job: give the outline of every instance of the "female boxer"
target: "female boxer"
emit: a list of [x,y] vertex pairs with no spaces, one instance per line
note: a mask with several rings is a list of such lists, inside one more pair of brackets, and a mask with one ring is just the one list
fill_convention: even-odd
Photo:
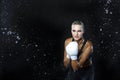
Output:
[[72,37],[69,38],[65,40],[65,44],[64,48],[65,46],[64,55],[64,65],[68,71],[66,77],[66,79],[64,80],[94,80],[94,71],[92,61],[92,55],[91,57],[93,50],[93,46],[91,41],[85,39],[83,35],[84,33],[84,26],[83,22],[79,21],[74,21],[71,26],[71,31]]

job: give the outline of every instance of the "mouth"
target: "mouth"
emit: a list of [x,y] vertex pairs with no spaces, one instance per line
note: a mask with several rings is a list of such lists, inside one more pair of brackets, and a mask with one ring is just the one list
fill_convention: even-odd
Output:
[[79,38],[79,36],[75,36],[75,38]]

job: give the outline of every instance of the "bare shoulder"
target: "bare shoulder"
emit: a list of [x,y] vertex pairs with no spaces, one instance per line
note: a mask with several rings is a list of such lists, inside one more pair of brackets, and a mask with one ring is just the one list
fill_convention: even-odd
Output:
[[91,46],[93,45],[92,42],[93,41],[87,40],[86,45]]
[[85,51],[90,51],[88,50],[92,51],[90,53],[94,52],[93,51],[93,45],[91,41],[89,40],[88,39],[83,49],[83,53]]
[[85,45],[85,48],[89,48],[93,47],[92,41],[88,40],[87,41]]
[[68,37],[65,41],[65,46],[67,46],[67,44],[70,44],[68,43],[72,41],[72,37],[69,38]]

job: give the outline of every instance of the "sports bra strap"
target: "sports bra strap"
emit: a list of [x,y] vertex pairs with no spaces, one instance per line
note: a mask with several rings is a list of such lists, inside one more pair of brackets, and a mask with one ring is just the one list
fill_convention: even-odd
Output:
[[82,46],[78,54],[78,59],[80,55],[81,54],[84,47],[87,41],[85,38]]
[[[78,56],[78,60],[80,55],[81,54],[84,47],[87,41],[85,38],[82,46],[79,52],[77,58]],[[74,41],[73,37],[72,40],[73,41]]]

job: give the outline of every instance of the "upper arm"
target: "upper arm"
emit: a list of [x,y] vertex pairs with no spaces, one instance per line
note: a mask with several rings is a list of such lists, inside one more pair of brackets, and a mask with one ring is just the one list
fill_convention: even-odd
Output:
[[69,44],[70,40],[70,38],[69,38],[65,40],[64,45],[64,59],[66,58],[67,52],[66,54],[66,49],[65,49],[68,44]]
[[91,41],[87,41],[84,47],[81,55],[81,59],[84,59],[85,60],[92,54],[93,50],[93,45]]
[[64,60],[66,56],[66,52],[65,48],[67,44],[67,41],[65,39],[64,46]]

